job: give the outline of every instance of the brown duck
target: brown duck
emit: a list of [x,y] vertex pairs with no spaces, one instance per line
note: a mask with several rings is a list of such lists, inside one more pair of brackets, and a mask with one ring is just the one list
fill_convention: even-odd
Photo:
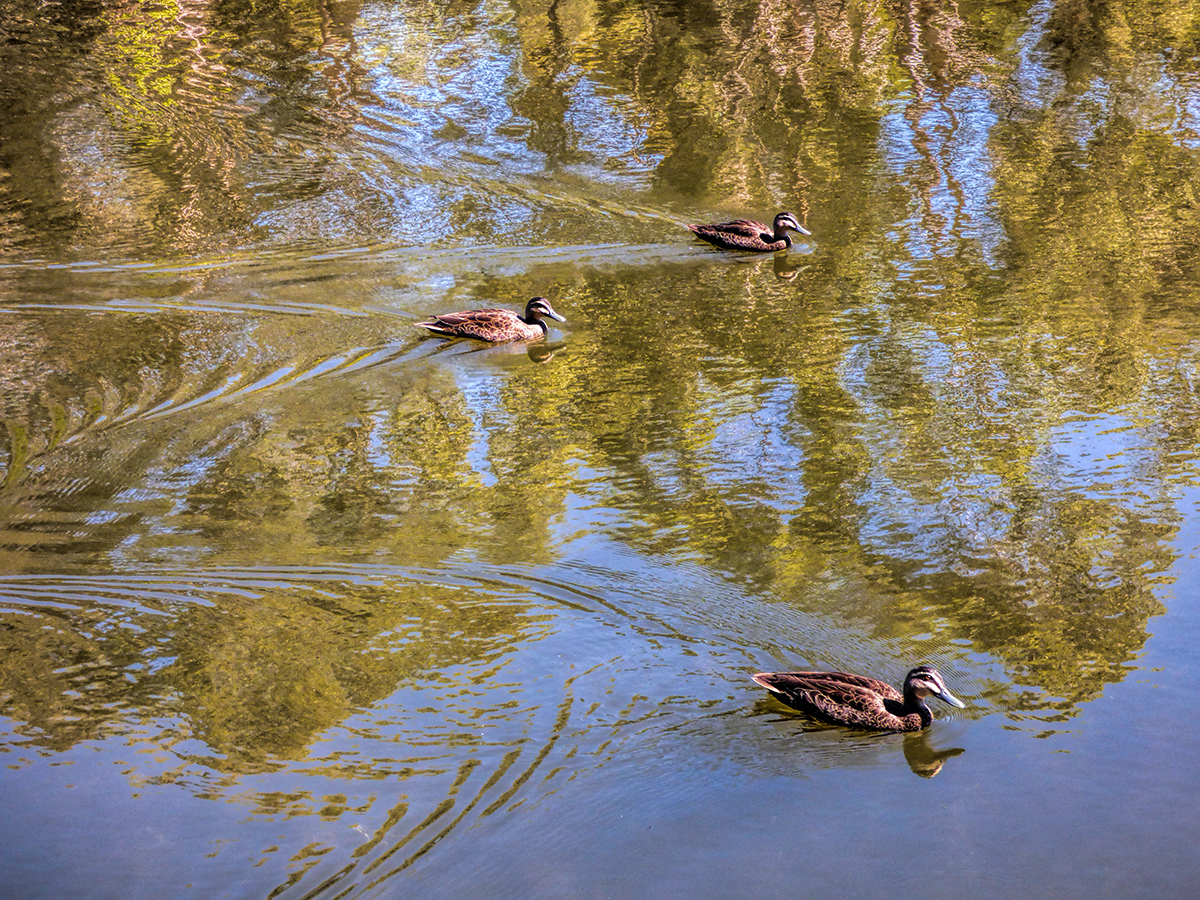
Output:
[[531,341],[542,339],[549,331],[543,319],[547,317],[563,323],[566,318],[555,312],[546,298],[534,297],[528,303],[523,316],[505,308],[489,308],[442,314],[414,324],[442,336],[471,338],[492,342]]
[[810,231],[799,224],[794,215],[788,212],[781,212],[774,217],[773,228],[756,221],[738,220],[722,223],[695,225],[690,223],[687,227],[701,239],[724,249],[757,252],[768,252],[788,249],[793,243],[787,231],[795,231],[804,235],[811,235]]
[[925,703],[925,697],[933,696],[959,709],[966,705],[947,690],[940,674],[930,666],[922,665],[910,671],[906,677],[902,694],[887,683],[862,676],[839,672],[758,673],[752,678],[783,702],[826,722],[854,728],[899,732],[920,730],[932,723],[932,715]]

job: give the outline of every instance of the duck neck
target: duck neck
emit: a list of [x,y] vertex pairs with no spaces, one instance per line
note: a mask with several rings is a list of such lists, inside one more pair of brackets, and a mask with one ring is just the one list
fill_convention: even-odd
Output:
[[904,694],[904,701],[901,713],[902,717],[915,713],[919,715],[923,725],[928,726],[932,721],[932,714],[925,702],[923,698],[918,696],[916,692],[912,690],[906,690]]
[[526,324],[539,327],[543,334],[548,334],[548,327],[540,313],[527,308],[524,315],[519,315],[518,318]]
[[776,227],[774,237],[776,242],[783,241],[786,247],[791,248],[792,242],[787,227]]

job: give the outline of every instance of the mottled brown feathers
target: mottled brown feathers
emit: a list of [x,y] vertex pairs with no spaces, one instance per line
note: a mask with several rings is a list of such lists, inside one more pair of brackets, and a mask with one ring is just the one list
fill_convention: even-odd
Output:
[[555,312],[545,298],[535,297],[527,304],[524,317],[505,308],[486,308],[436,315],[425,321],[413,323],[441,336],[470,338],[491,342],[530,341],[541,339],[548,331],[543,319],[547,317],[562,322],[566,321],[564,317]]
[[773,227],[752,220],[734,220],[729,222],[686,226],[699,238],[724,249],[758,252],[768,252],[784,250],[793,244],[787,231],[795,231],[807,235],[811,233],[799,223],[795,216],[787,212],[781,212],[775,216]]
[[783,702],[824,721],[855,728],[888,731],[917,731],[930,724],[933,717],[924,701],[926,696],[934,696],[960,709],[964,705],[947,690],[940,675],[932,667],[920,666],[907,673],[903,693],[887,683],[862,676],[839,672],[756,673],[752,678]]

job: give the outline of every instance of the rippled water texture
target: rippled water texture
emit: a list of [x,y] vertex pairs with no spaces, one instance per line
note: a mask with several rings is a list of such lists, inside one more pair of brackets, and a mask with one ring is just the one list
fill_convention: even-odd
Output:
[[[292,0],[13,0],[0,6],[0,763],[0,896],[25,898],[922,898],[1194,898],[1200,891],[1193,804],[1200,748],[1196,719],[1200,517],[1200,4],[1068,2],[460,2]],[[914,735],[872,735],[819,724],[773,701],[749,679],[755,671],[835,667],[899,681],[917,662],[936,664],[965,710],[935,704],[933,727]],[[428,338],[412,325],[427,314],[497,305],[519,310],[540,294],[568,319],[537,344],[490,346]],[[787,211],[814,232],[777,256],[726,253],[696,241],[683,225]]]

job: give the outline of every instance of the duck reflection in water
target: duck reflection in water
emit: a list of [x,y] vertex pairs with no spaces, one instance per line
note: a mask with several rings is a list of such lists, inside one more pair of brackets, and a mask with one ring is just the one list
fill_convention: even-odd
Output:
[[789,256],[785,254],[776,254],[772,259],[774,273],[780,280],[791,281],[797,277],[799,273],[810,268],[810,264],[804,264],[796,266],[789,265]]
[[966,706],[948,691],[940,674],[930,666],[922,665],[911,670],[906,677],[902,693],[885,682],[849,673],[811,671],[755,674],[752,679],[781,701],[814,717],[833,724],[862,729],[897,732],[919,731],[932,723],[932,715],[924,700],[931,695],[959,709]]
[[545,297],[534,297],[528,303],[523,316],[505,308],[487,308],[442,314],[414,324],[442,337],[464,337],[493,343],[542,340],[548,333],[545,317],[564,323],[566,318],[555,312]]
[[788,231],[795,231],[804,235],[811,235],[810,231],[799,224],[795,216],[789,212],[780,212],[775,216],[773,226],[750,220],[734,220],[729,222],[697,225],[693,224],[686,225],[697,237],[722,249],[756,252],[774,252],[788,249],[793,245]]
[[947,759],[965,753],[964,748],[957,747],[939,750],[933,747],[929,741],[930,732],[923,730],[916,733],[906,734],[903,739],[903,750],[905,758],[912,772],[923,778],[933,778],[940,772]]
[[554,342],[556,343],[539,342],[529,343],[525,349],[530,360],[536,363],[545,363],[551,360],[557,352],[565,346],[565,342]]

